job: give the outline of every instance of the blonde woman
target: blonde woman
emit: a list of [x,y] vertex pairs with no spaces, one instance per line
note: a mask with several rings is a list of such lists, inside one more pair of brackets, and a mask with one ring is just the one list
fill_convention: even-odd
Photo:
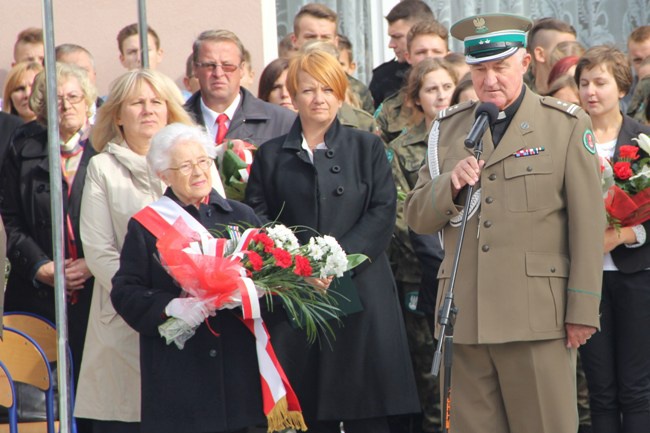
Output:
[[167,124],[177,122],[189,125],[194,124],[182,106],[182,95],[172,80],[158,72],[150,70],[132,70],[121,76],[112,84],[107,101],[99,110],[92,135],[92,142],[99,155],[93,158],[89,166],[81,208],[81,236],[88,266],[96,277],[74,415],[93,420],[93,433],[112,432],[140,432],[140,360],[138,334],[115,312],[110,300],[111,280],[119,267],[119,259],[130,217],[143,207],[159,198],[164,190],[164,184],[147,165],[146,157],[152,137]]
[[25,123],[36,119],[36,114],[30,109],[29,100],[32,90],[32,86],[36,75],[43,70],[43,66],[39,63],[35,62],[23,62],[15,65],[9,72],[6,79],[3,94],[3,111],[20,117]]

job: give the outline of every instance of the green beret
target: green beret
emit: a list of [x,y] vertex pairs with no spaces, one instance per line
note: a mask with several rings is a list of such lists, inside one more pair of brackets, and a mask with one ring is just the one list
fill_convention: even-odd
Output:
[[450,30],[452,36],[464,42],[466,62],[472,64],[503,59],[513,54],[520,48],[526,47],[526,36],[533,24],[531,20],[525,17],[508,14],[485,14],[465,18],[455,23]]

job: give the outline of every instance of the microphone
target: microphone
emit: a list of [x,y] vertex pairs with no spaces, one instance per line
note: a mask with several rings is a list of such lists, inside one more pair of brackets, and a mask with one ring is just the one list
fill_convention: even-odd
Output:
[[488,126],[493,125],[498,116],[499,110],[495,104],[488,102],[484,102],[479,105],[476,112],[476,119],[464,143],[467,148],[475,148],[480,140],[481,140]]

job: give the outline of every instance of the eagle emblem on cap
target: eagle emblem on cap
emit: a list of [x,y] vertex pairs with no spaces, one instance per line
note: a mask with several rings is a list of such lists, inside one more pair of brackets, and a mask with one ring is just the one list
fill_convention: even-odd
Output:
[[473,20],[473,25],[474,23],[476,33],[485,33],[489,31],[485,25],[485,19],[481,17],[478,17]]

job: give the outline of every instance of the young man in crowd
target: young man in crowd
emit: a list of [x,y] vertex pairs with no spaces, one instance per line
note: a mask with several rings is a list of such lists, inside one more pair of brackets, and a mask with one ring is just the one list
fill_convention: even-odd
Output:
[[385,17],[388,23],[389,48],[393,49],[395,58],[374,68],[369,88],[377,108],[385,99],[398,91],[404,83],[409,66],[405,57],[407,50],[407,36],[412,26],[419,21],[434,19],[434,15],[427,4],[419,0],[408,0],[397,3]]
[[44,54],[43,31],[39,28],[28,28],[18,33],[13,52],[14,54],[14,60],[12,64],[12,68],[16,64],[22,62],[33,62],[44,63]]
[[532,73],[534,77],[534,91],[541,95],[545,94],[548,90],[548,77],[551,69],[550,60],[551,54],[556,45],[565,41],[576,41],[576,31],[574,27],[567,23],[561,20],[553,18],[543,18],[536,21],[528,36],[528,50],[531,55],[532,62]]
[[[404,58],[409,66],[415,66],[426,58],[445,57],[448,53],[448,29],[436,20],[420,21],[409,30]],[[404,97],[400,91],[390,96],[380,105],[375,114],[384,142],[389,143],[398,136],[407,125],[411,112],[403,109]]]
[[[122,28],[118,34],[117,39],[119,53],[119,59],[123,67],[129,70],[141,68],[141,53],[138,24],[134,23]],[[162,60],[163,56],[163,51],[161,47],[159,36],[151,26],[147,26],[148,38],[148,57],[150,69],[156,69]]]

